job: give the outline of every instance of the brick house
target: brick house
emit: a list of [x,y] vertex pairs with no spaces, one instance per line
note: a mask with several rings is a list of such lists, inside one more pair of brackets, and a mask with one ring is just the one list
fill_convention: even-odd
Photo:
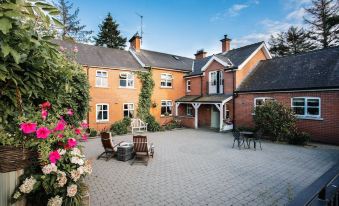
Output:
[[253,111],[256,106],[260,106],[265,101],[270,101],[274,100],[282,103],[286,106],[291,108],[297,114],[297,127],[302,131],[309,133],[314,141],[339,144],[339,51],[339,47],[331,47],[333,48],[323,49],[301,54],[261,61],[252,72],[240,85],[236,90],[235,106],[235,124],[238,126],[254,126],[253,121]]
[[206,127],[219,129],[220,131],[232,129],[232,123],[234,106],[233,101],[233,92],[242,82],[245,78],[256,66],[262,60],[270,59],[271,56],[264,42],[260,42],[235,49],[230,50],[230,44],[231,40],[225,35],[221,42],[221,53],[209,56],[203,50],[199,51],[195,54],[195,59],[192,66],[192,72],[185,76],[186,86],[186,95],[176,100],[176,115],[180,117],[185,126],[193,128]]

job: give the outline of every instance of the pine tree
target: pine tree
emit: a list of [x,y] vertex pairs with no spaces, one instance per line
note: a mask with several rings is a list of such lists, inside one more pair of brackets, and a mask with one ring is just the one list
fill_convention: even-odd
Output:
[[120,35],[120,31],[118,30],[119,24],[114,20],[113,19],[110,13],[109,12],[107,16],[99,27],[100,30],[98,35],[94,38],[96,42],[96,45],[103,46],[110,48],[124,49],[126,46],[126,40],[128,40]]
[[316,47],[311,41],[310,43],[309,34],[310,33],[306,32],[303,28],[293,27],[293,26],[289,28],[287,32],[281,32],[279,33],[275,36],[271,35],[270,41],[268,42],[270,46],[270,52],[276,57],[300,53],[310,51],[316,48]]
[[309,34],[310,33],[306,32],[303,28],[293,27],[294,26],[290,27],[285,35],[286,35],[286,41],[288,49],[288,54],[296,54],[313,50],[316,48],[314,44],[309,41]]
[[331,20],[335,19],[335,15],[338,15],[339,11],[339,4],[337,0],[313,0],[311,8],[305,8],[306,12],[310,15],[310,19],[304,18],[305,22],[311,26],[310,34],[312,39],[316,42],[320,44],[322,48],[338,45],[339,43],[339,24],[333,24]]
[[287,55],[289,50],[287,45],[286,42],[285,33],[283,32],[281,32],[276,35],[277,36],[271,35],[270,39],[268,43],[270,47],[269,51],[271,52],[274,57],[278,57]]
[[58,2],[56,5],[60,12],[59,19],[63,24],[64,26],[61,31],[61,35],[62,39],[72,38],[80,42],[85,42],[90,41],[91,37],[90,35],[94,32],[85,30],[86,26],[87,25],[81,25],[79,20],[78,17],[79,12],[79,8],[75,9],[74,13],[70,13],[73,7],[73,3],[71,3],[67,0],[58,0]]

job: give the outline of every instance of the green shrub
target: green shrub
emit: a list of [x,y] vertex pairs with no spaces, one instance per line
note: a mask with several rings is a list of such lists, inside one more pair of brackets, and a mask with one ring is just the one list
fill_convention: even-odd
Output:
[[131,121],[130,118],[125,118],[122,120],[118,121],[113,124],[112,124],[110,129],[113,134],[114,135],[118,135],[127,134],[128,132],[128,130],[130,126]]
[[256,128],[242,126],[241,127],[237,127],[238,130],[241,131],[246,131],[255,132],[256,130]]
[[155,132],[155,131],[159,131],[161,130],[161,126],[160,125],[155,119],[152,115],[148,115],[145,119],[145,120],[148,125],[148,131]]
[[255,110],[254,121],[257,129],[261,129],[264,133],[268,135],[275,141],[285,141],[287,137],[293,129],[295,127],[296,119],[291,109],[286,107],[280,103],[275,101],[265,102],[265,104],[261,106],[256,107]]
[[88,136],[92,137],[96,137],[98,134],[98,132],[93,128],[91,128],[90,131],[90,135]]
[[181,128],[182,126],[180,121],[175,119],[171,121],[163,126],[163,129],[166,130],[171,130],[177,128]]
[[310,136],[309,134],[305,132],[301,132],[295,129],[294,130],[293,129],[287,137],[287,140],[289,144],[298,145],[305,145],[309,142],[310,138]]

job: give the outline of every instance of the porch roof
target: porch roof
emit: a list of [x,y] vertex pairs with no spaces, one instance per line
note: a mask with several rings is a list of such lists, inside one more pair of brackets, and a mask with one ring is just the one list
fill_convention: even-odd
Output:
[[185,103],[193,102],[202,103],[222,103],[231,99],[232,97],[232,93],[228,93],[230,94],[211,95],[202,96],[194,95],[187,95],[180,98],[176,100],[176,102]]

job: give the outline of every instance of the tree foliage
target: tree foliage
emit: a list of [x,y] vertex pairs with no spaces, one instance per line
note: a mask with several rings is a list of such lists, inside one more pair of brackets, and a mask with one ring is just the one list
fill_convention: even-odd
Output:
[[73,3],[71,3],[67,0],[58,0],[58,2],[56,5],[60,12],[59,16],[58,17],[60,21],[64,26],[61,30],[61,35],[62,39],[72,38],[73,39],[79,42],[85,42],[90,41],[92,32],[94,31],[85,30],[86,26],[87,25],[81,25],[79,20],[78,17],[79,12],[79,8],[76,8],[74,12],[72,14]]
[[104,46],[109,48],[124,49],[126,46],[126,41],[127,39],[121,36],[119,29],[118,30],[119,25],[112,17],[110,13],[108,13],[108,14],[102,23],[102,24],[99,25],[99,29],[100,29],[99,33],[95,39],[97,47],[98,46]]
[[310,18],[304,18],[305,22],[311,26],[310,34],[312,39],[316,42],[321,45],[322,48],[326,48],[332,46],[339,45],[339,24],[334,22],[338,22],[337,18],[339,11],[339,2],[336,0],[313,0],[311,7],[305,9]]
[[316,48],[314,44],[310,42],[309,33],[307,32],[302,28],[294,27],[293,26],[289,28],[287,32],[281,32],[279,33],[275,36],[272,35],[269,42],[270,48],[270,52],[275,56],[282,56],[301,53],[305,52],[310,51]]
[[15,1],[7,0],[0,4],[0,100],[0,128],[10,128],[19,116],[25,115],[32,107],[36,107],[42,102],[48,100],[55,106],[55,109],[67,107],[74,109],[76,116],[73,121],[83,120],[86,116],[88,110],[89,90],[89,84],[86,75],[82,70],[81,66],[67,59],[64,54],[60,53],[56,45],[50,43],[51,37],[47,36],[43,36],[35,30],[35,24],[37,19],[44,24],[48,28],[52,23],[61,25],[54,15],[58,13],[56,8],[41,1]]

